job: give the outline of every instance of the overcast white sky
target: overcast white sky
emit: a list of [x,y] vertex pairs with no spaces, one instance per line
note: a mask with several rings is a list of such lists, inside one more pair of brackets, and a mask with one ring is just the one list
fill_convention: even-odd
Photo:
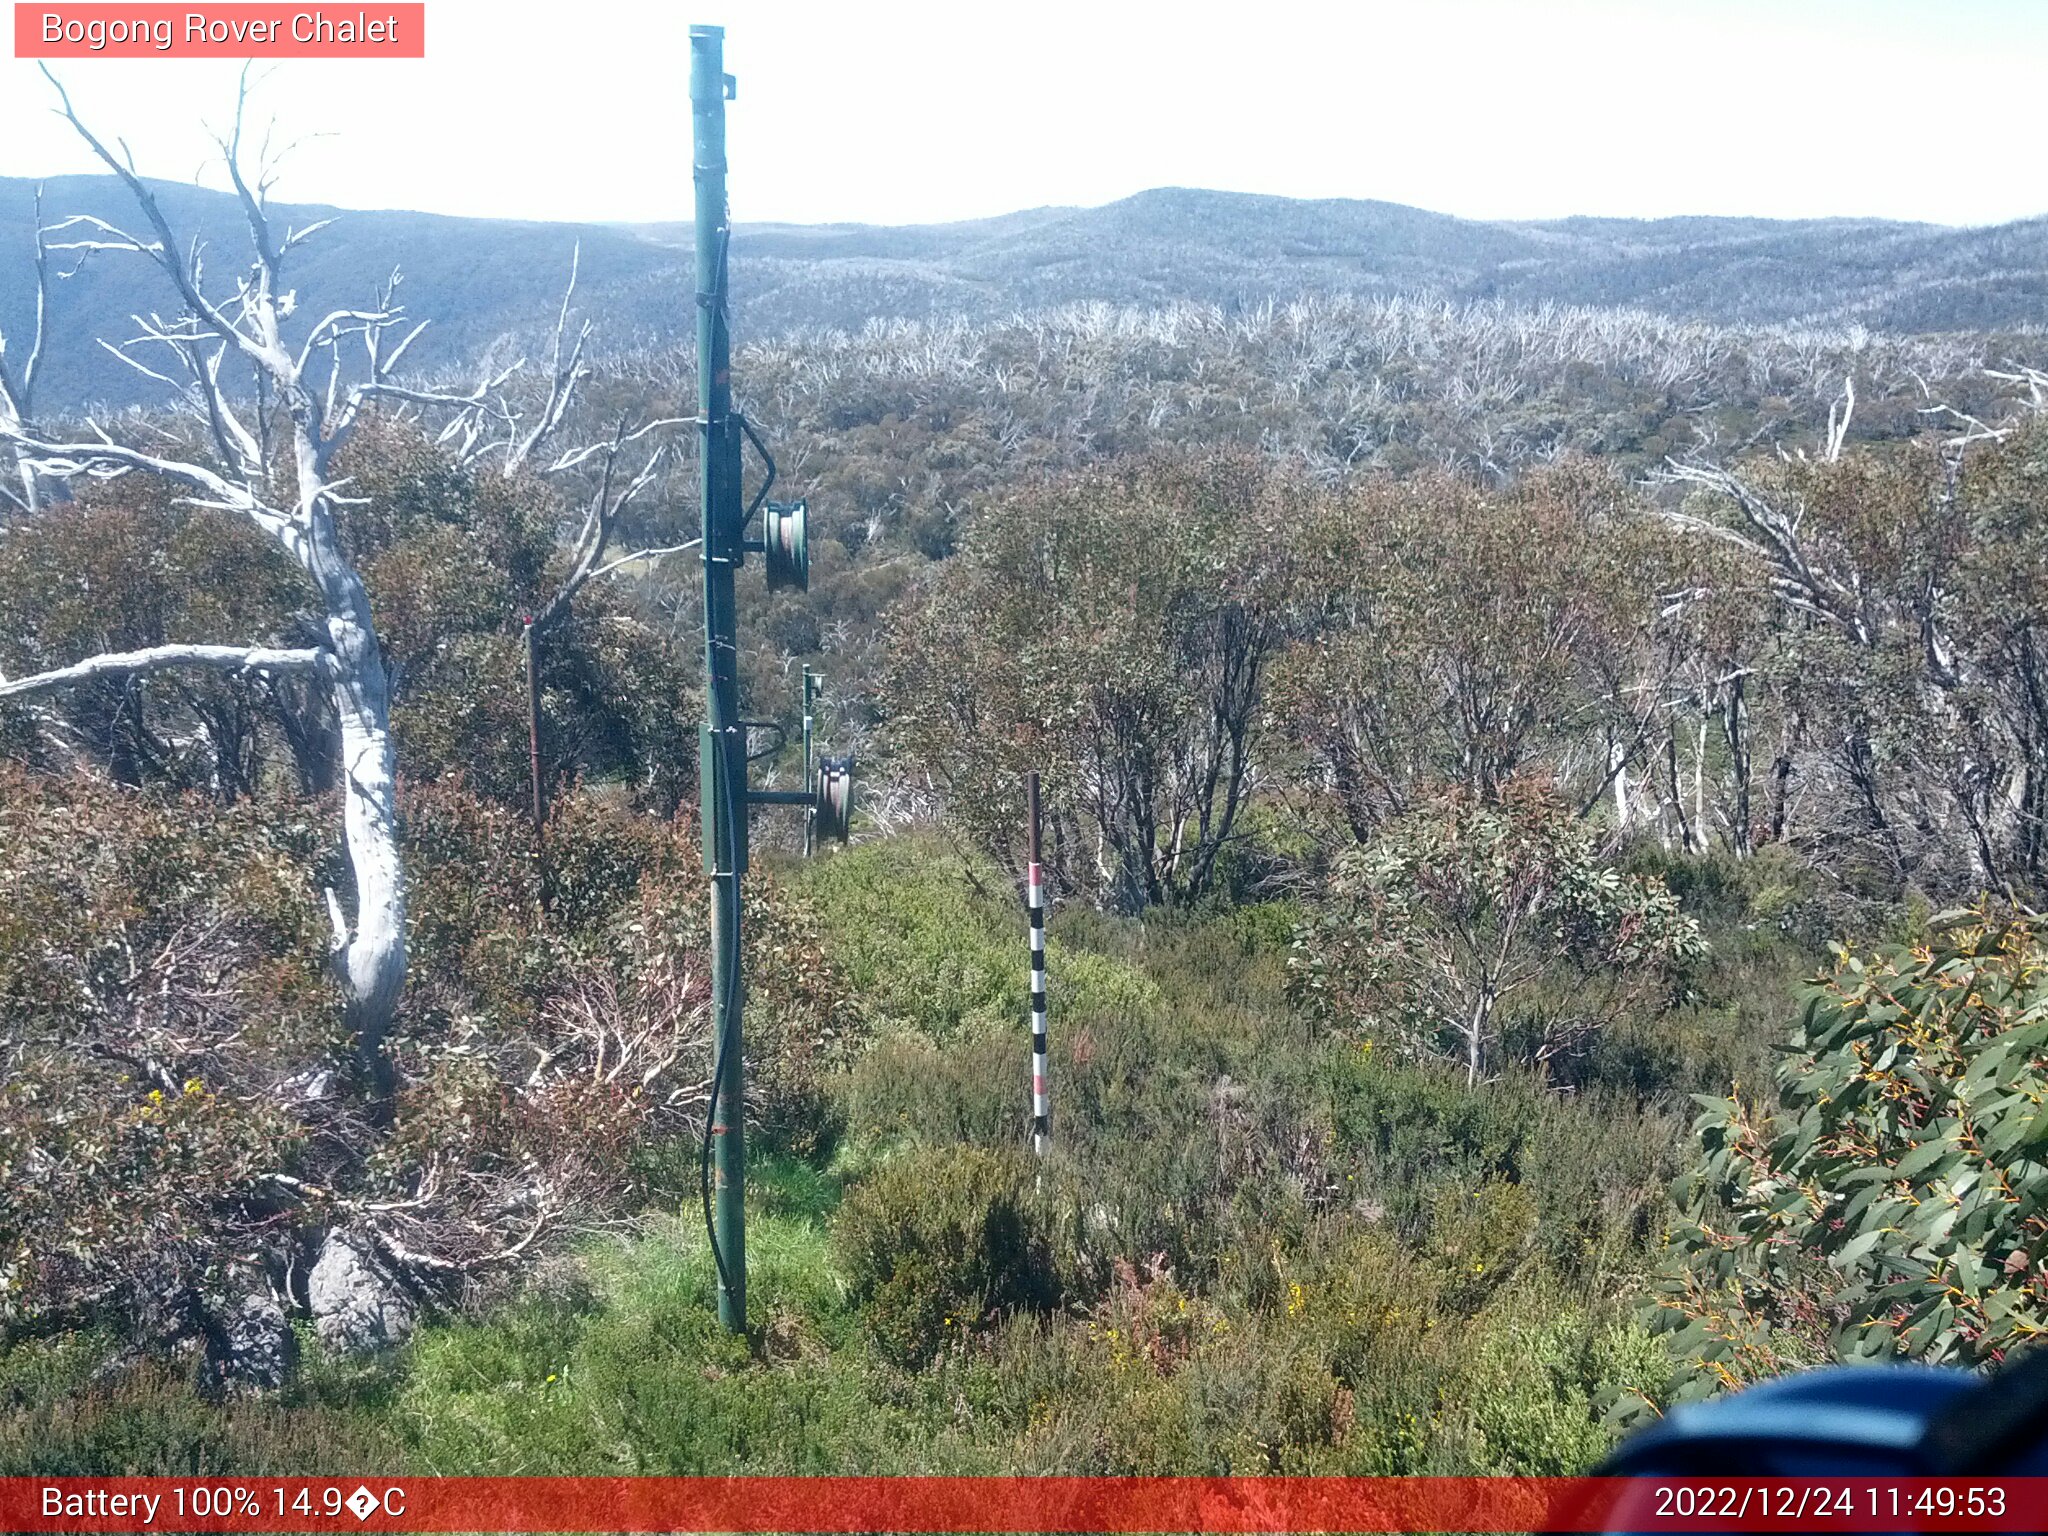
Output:
[[[1181,0],[944,0],[429,0],[426,60],[277,64],[261,99],[287,134],[328,134],[298,149],[275,195],[286,200],[546,219],[688,218],[687,24],[720,22],[740,91],[730,117],[733,210],[740,220],[911,222],[974,217],[1045,204],[1099,204],[1154,185],[1183,185],[1319,197],[1374,197],[1475,217],[1672,214],[1875,215],[1977,224],[2048,212],[2048,173],[2038,153],[2039,95],[2048,76],[2048,0]],[[203,121],[219,122],[230,98],[234,65],[176,59],[71,61],[59,66],[89,122],[129,140],[145,173],[206,181]],[[49,92],[30,61],[0,59],[0,175],[46,175],[94,168],[47,111]]]

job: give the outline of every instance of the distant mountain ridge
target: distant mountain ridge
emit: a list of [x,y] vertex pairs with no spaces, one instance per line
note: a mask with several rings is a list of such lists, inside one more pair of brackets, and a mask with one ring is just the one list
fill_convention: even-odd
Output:
[[[2048,323],[2048,217],[1973,229],[1863,219],[1792,221],[1705,217],[1639,221],[1584,217],[1535,222],[1477,222],[1396,204],[1161,188],[1095,208],[1042,208],[960,223],[913,226],[741,224],[733,241],[736,326],[744,336],[818,327],[857,329],[871,319],[983,318],[1083,300],[1149,306],[1185,300],[1234,307],[1313,294],[1439,294],[1450,299],[1633,307],[1727,324],[1847,325],[1911,332],[2004,329]],[[425,370],[472,366],[485,354],[529,339],[549,324],[574,250],[581,245],[581,301],[611,349],[683,335],[691,312],[687,225],[567,225],[279,204],[277,216],[301,225],[329,216],[339,220],[298,252],[289,278],[316,308],[364,300],[396,266],[411,313],[435,320],[414,355]],[[94,344],[117,317],[171,307],[169,292],[138,258],[100,254],[54,287],[50,357],[41,408],[56,411],[153,399],[158,389]],[[0,177],[0,326],[19,337],[28,323],[33,182]],[[153,184],[175,228],[207,241],[217,273],[240,259],[241,220],[229,196],[184,184]],[[64,177],[45,184],[50,217],[85,212],[132,226],[135,212],[113,177]]]

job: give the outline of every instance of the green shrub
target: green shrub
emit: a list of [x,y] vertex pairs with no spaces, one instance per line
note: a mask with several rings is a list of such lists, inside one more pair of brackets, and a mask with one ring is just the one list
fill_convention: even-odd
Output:
[[1448,1187],[1439,1194],[1432,1217],[1429,1251],[1446,1275],[1446,1295],[1454,1305],[1475,1302],[1509,1279],[1536,1248],[1539,1218],[1534,1196],[1527,1185],[1494,1179],[1469,1192]]
[[639,1475],[886,1473],[918,1469],[935,1435],[931,1422],[873,1393],[824,1234],[814,1225],[755,1211],[749,1221],[749,1333],[735,1337],[717,1321],[713,1267],[697,1215],[651,1222],[631,1240],[594,1246],[578,1259],[570,1284],[542,1284],[488,1318],[435,1326],[415,1344],[391,1417],[405,1438],[411,1465],[486,1474]]
[[1602,861],[1595,830],[1555,790],[1532,780],[1504,784],[1495,799],[1452,788],[1422,801],[1363,846],[1341,856],[1298,938],[1292,990],[1297,1003],[1315,1021],[1424,1057],[1457,1061],[1475,1086],[1497,1070],[1503,1059],[1539,1066],[1574,1053],[1613,1019],[1668,989],[1668,972],[1705,949],[1698,926],[1659,881],[1621,872]]
[[1029,1038],[1021,1027],[1004,1037],[990,1032],[944,1049],[920,1034],[890,1033],[877,1040],[832,1087],[845,1122],[854,1166],[900,1144],[946,1145],[953,1143],[1000,1144],[1020,1140],[1029,1124]]
[[1559,1476],[1583,1474],[1605,1450],[1613,1437],[1601,1424],[1596,1400],[1604,1383],[1599,1373],[1606,1358],[1601,1332],[1588,1312],[1542,1285],[1513,1289],[1483,1314],[1460,1342],[1445,1416],[1450,1434],[1462,1439],[1471,1470],[1484,1475]]
[[[945,1047],[965,1043],[972,1052],[990,1037],[1022,1039],[1028,1027],[1028,958],[1026,917],[1021,895],[992,864],[925,836],[909,835],[866,844],[798,868],[791,878],[819,912],[821,934],[850,994],[876,1034],[911,1032]],[[1076,907],[1057,924],[1049,941],[1048,961],[1054,1010],[1069,1033],[1095,1020],[1123,1018],[1156,1007],[1159,988],[1123,955],[1104,952],[1090,912]],[[1079,941],[1064,938],[1066,922],[1081,922]]]
[[1443,1190],[1469,1193],[1495,1180],[1526,1188],[1541,1216],[1536,1240],[1547,1261],[1562,1273],[1591,1275],[1640,1246],[1658,1229],[1667,1205],[1664,1183],[1677,1172],[1678,1119],[1653,1104],[1643,1104],[1632,1095],[1596,1087],[1566,1098],[1532,1074],[1507,1074],[1494,1083],[1474,1090],[1451,1068],[1384,1059],[1381,1051],[1353,1048],[1332,1054],[1325,1067],[1339,1154],[1352,1165],[1346,1184],[1353,1197],[1415,1243],[1426,1242]]
[[1774,1122],[1736,1099],[1701,1096],[1701,1160],[1689,1184],[1688,1218],[1676,1228],[1662,1320],[1692,1376],[1680,1389],[1692,1393],[1830,1354],[1970,1362],[1991,1361],[2048,1326],[2048,1246],[2041,1219],[2048,1178],[2048,928],[2033,914],[2006,916],[1985,909],[1946,915],[1931,945],[1862,955],[1839,947],[1836,972],[1812,992],[1779,1075],[1785,1110]]
[[970,1147],[921,1149],[888,1161],[847,1196],[834,1229],[835,1248],[866,1329],[883,1353],[904,1365],[922,1365],[953,1341],[984,1331],[1008,1313],[1047,1310],[1060,1300],[1053,1250],[1029,1188],[1031,1171],[1021,1160]]
[[877,1030],[906,1027],[939,1042],[951,1041],[980,1023],[1023,1018],[1025,961],[1022,897],[1007,912],[995,893],[1009,888],[989,863],[964,857],[933,839],[907,835],[866,844],[805,864],[792,876],[819,907],[833,960],[844,974],[850,993]]

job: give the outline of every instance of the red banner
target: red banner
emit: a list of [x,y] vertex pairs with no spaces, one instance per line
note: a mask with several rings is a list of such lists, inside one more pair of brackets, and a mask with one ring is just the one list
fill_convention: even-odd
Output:
[[2036,1531],[2048,1529],[2048,1479],[1744,1479],[845,1477],[783,1478],[0,1478],[0,1529],[21,1532],[899,1532],[912,1533],[1592,1531]]
[[425,54],[425,5],[422,0],[361,6],[299,6],[264,3],[173,4],[77,3],[25,3],[14,4],[14,51],[17,58],[134,58],[159,57],[304,58],[423,58]]

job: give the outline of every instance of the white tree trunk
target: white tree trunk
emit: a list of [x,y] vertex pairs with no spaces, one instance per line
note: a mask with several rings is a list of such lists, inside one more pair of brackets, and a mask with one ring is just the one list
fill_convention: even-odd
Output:
[[319,434],[317,412],[302,392],[293,409],[293,445],[300,499],[290,534],[284,539],[320,594],[324,608],[331,698],[338,723],[345,841],[354,887],[354,920],[346,925],[335,911],[336,964],[344,990],[346,1019],[375,1097],[382,1101],[394,1085],[386,1044],[406,973],[406,883],[398,836],[395,750],[390,728],[390,689],[365,584],[340,547],[328,466],[333,444]]
[[336,561],[330,583],[327,631],[336,666],[330,691],[340,730],[345,842],[355,888],[355,917],[336,957],[345,989],[347,1020],[374,1088],[381,1096],[392,1087],[385,1044],[406,974],[406,883],[399,845],[394,744],[390,733],[388,680],[360,579],[347,564]]
[[1705,808],[1704,782],[1705,784],[1708,728],[1708,718],[1703,714],[1697,726],[1694,752],[1692,846],[1689,850],[1696,854],[1705,854],[1709,847]]
[[1484,1050],[1494,999],[1490,984],[1483,984],[1465,1026],[1467,1088],[1476,1087],[1481,1079]]

